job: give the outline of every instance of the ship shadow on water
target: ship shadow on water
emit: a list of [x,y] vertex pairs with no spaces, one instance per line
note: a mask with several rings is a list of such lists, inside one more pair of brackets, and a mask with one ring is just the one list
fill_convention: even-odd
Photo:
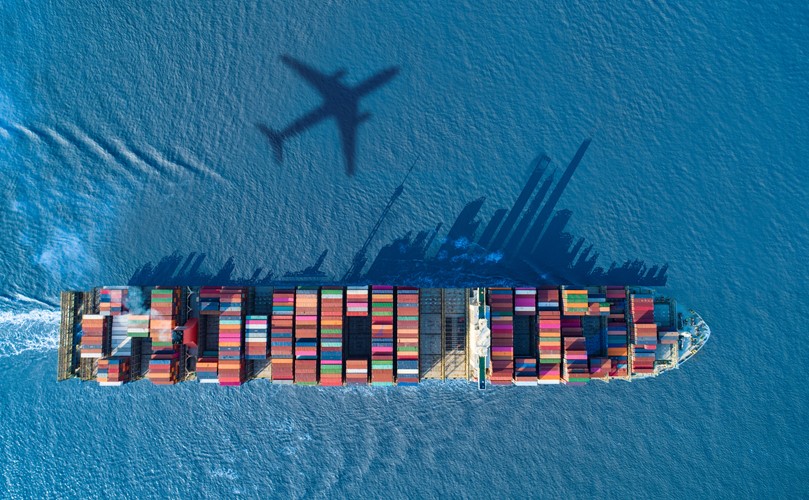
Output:
[[232,256],[215,274],[201,270],[207,254],[172,254],[155,263],[145,263],[129,279],[129,285],[232,285],[269,286],[311,282],[321,284],[366,284],[373,283],[430,287],[459,287],[489,285],[518,285],[549,284],[666,286],[668,265],[648,265],[641,259],[628,259],[621,263],[613,262],[606,268],[599,264],[599,254],[592,244],[569,233],[566,227],[574,214],[568,209],[557,209],[558,203],[591,142],[587,138],[561,173],[551,166],[551,159],[542,153],[533,161],[530,176],[511,208],[497,208],[487,222],[479,216],[487,198],[474,199],[464,207],[446,233],[442,233],[443,224],[426,229],[403,228],[400,236],[382,246],[376,255],[368,255],[377,233],[403,193],[409,176],[396,188],[379,216],[368,223],[373,225],[364,243],[355,253],[348,268],[342,276],[329,276],[320,269],[328,254],[326,249],[310,267],[278,273],[258,267],[248,276],[235,276],[235,260]]

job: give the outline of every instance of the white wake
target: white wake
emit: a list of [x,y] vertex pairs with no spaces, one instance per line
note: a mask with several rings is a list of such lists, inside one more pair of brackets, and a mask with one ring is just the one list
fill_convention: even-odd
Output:
[[44,352],[58,348],[58,336],[60,317],[59,310],[35,309],[34,310],[18,312],[0,311],[0,358],[15,356],[25,352],[32,351]]

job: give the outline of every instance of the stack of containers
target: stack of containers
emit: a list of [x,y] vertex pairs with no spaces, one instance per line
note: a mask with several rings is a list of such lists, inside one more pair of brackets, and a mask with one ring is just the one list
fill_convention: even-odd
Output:
[[[213,346],[206,345],[206,350],[202,352],[196,363],[196,372],[197,380],[202,383],[218,384],[218,350]],[[204,316],[219,316],[220,312],[219,307],[221,287],[202,287],[200,290],[200,314]],[[207,336],[214,336],[218,339],[219,334],[218,323],[208,320],[207,323]]]
[[150,330],[150,315],[132,315],[128,315],[127,335],[132,338],[148,338]]
[[364,359],[350,359],[346,361],[346,381],[347,385],[368,385],[368,361]]
[[113,357],[99,360],[98,365],[97,380],[100,386],[119,386],[130,380],[130,361],[129,357]]
[[111,343],[110,356],[117,357],[126,357],[131,356],[131,339],[128,334],[129,315],[115,315],[112,317],[111,338]]
[[245,322],[245,358],[249,360],[266,360],[268,349],[268,317],[265,315],[247,315]]
[[219,383],[218,376],[218,361],[216,356],[203,356],[198,359],[196,363],[196,372],[197,380],[201,383]]
[[207,286],[201,288],[199,293],[200,309],[200,314],[205,315],[220,315],[220,310],[219,303],[220,299],[221,287],[215,287]]
[[611,359],[608,357],[596,357],[590,359],[590,378],[606,380],[610,377],[611,367]]
[[676,331],[662,331],[658,333],[658,343],[665,345],[677,345],[679,338],[679,333]]
[[223,288],[220,293],[220,311],[219,326],[218,377],[220,385],[235,386],[243,384],[245,374],[243,344],[243,309],[244,293],[242,288]]
[[371,327],[372,331],[371,346],[371,385],[393,385],[394,381],[393,368],[393,298],[394,292],[392,286],[372,286],[372,320]]
[[536,314],[536,288],[515,288],[515,298],[514,296],[515,304],[514,309],[515,315],[522,316],[532,316]]
[[180,292],[179,288],[172,288],[164,289],[156,288],[151,291],[151,303],[149,327],[149,332],[151,340],[152,354],[150,358],[147,379],[158,385],[169,385],[177,382],[179,354],[173,336],[177,316],[179,312]]
[[396,333],[396,341],[397,347],[396,354],[397,366],[396,375],[397,385],[415,385],[419,383],[419,292],[418,288],[398,287],[396,291],[397,304]]
[[562,289],[563,313],[566,316],[583,316],[587,314],[588,310],[588,291],[584,289]]
[[508,385],[512,383],[514,370],[513,353],[513,291],[509,288],[489,288],[489,297],[491,316],[491,330],[492,334],[491,345],[491,365],[492,369],[491,384],[496,385]]
[[81,358],[101,358],[107,351],[109,340],[111,325],[111,319],[109,316],[84,314],[82,318],[81,325],[82,330],[81,343]]
[[563,375],[567,384],[572,385],[584,385],[589,381],[590,377],[588,366],[588,358],[585,339],[583,336],[564,337],[564,352],[565,362]]
[[162,348],[172,348],[173,344],[173,331],[176,326],[176,320],[179,309],[179,289],[164,289],[154,288],[151,293],[151,300],[150,321],[149,325],[153,351],[158,351]]
[[538,291],[537,301],[538,341],[539,364],[538,373],[539,384],[546,385],[561,383],[561,365],[562,359],[561,336],[561,324],[559,294],[559,288],[543,288]]
[[536,359],[532,358],[515,358],[514,362],[515,364],[515,385],[522,386],[534,386],[538,384],[537,365]]
[[346,310],[346,316],[350,316],[363,317],[368,315],[368,286],[349,286],[346,290],[346,299],[347,303]]
[[317,385],[317,367],[318,363],[317,356],[318,287],[298,287],[295,300],[295,357],[294,378],[295,384],[308,385]]
[[107,316],[111,315],[114,316],[124,314],[126,311],[125,303],[127,298],[127,289],[117,288],[102,288],[99,293],[100,297],[99,309],[100,315]]
[[343,319],[344,293],[342,287],[323,287],[321,291],[320,320],[320,385],[327,386],[343,386]]
[[656,356],[657,344],[657,325],[653,323],[634,323],[632,327],[633,337],[633,372],[640,374],[650,374],[654,373],[654,365]]
[[626,299],[626,288],[622,286],[606,286],[606,299],[610,302],[617,302],[622,301]]
[[178,373],[179,354],[175,345],[170,348],[163,348],[158,352],[152,354],[149,363],[149,369],[146,378],[156,385],[171,385],[177,383]]
[[610,313],[610,305],[606,298],[606,294],[588,294],[588,309],[587,316],[608,316]]
[[271,326],[271,341],[272,379],[273,383],[292,384],[294,379],[293,354],[293,334],[295,291],[288,289],[274,289],[273,296]]
[[608,318],[607,345],[607,353],[611,360],[611,364],[610,377],[624,377],[628,376],[628,338],[625,314],[626,306],[626,287],[608,286],[607,289],[606,298],[610,305],[610,313]]
[[625,323],[617,322],[608,322],[607,341],[607,353],[612,361],[612,367],[610,372],[610,376],[615,377],[624,377],[628,375],[628,351],[627,328]]
[[563,379],[570,385],[583,385],[589,381],[589,377],[588,356],[586,346],[586,342],[583,332],[581,317],[577,315],[572,317],[562,317],[561,322],[561,330],[563,338],[564,354]]
[[654,323],[654,295],[638,294],[632,294],[630,300],[630,310],[633,323]]
[[656,355],[657,341],[657,327],[654,321],[654,299],[652,295],[638,294],[632,294],[630,298],[630,313],[632,317],[632,334],[633,354],[632,365],[633,373],[640,374],[653,374]]

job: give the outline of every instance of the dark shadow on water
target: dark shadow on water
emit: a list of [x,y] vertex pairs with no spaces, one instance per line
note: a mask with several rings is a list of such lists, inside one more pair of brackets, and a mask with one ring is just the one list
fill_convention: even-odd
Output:
[[402,228],[402,235],[383,245],[376,255],[367,255],[378,231],[404,191],[412,166],[404,180],[395,190],[377,218],[368,221],[372,224],[367,238],[356,252],[342,278],[329,276],[320,269],[330,250],[323,251],[315,262],[297,271],[287,271],[278,275],[262,268],[255,269],[249,278],[235,276],[234,258],[229,259],[214,275],[200,270],[206,254],[171,254],[155,264],[147,263],[135,272],[129,281],[129,285],[273,285],[312,282],[327,284],[358,284],[381,283],[401,285],[445,287],[552,284],[666,286],[668,265],[647,265],[642,259],[632,258],[604,267],[598,264],[599,254],[594,245],[569,233],[566,228],[574,213],[566,209],[557,210],[556,206],[590,144],[589,139],[584,141],[555,184],[556,171],[549,172],[550,158],[543,154],[536,157],[528,180],[510,208],[497,208],[487,222],[479,215],[487,200],[484,196],[470,202],[463,208],[446,233],[442,234],[442,224],[424,229]]
[[329,74],[321,72],[306,64],[287,55],[282,55],[281,59],[284,64],[294,71],[322,96],[323,101],[321,105],[289,123],[285,128],[277,130],[265,124],[259,123],[255,125],[267,139],[271,145],[276,162],[282,163],[285,140],[300,134],[328,118],[334,118],[340,135],[346,173],[350,176],[355,172],[356,158],[357,129],[360,124],[370,119],[371,113],[360,110],[359,101],[368,94],[385,85],[399,73],[399,67],[389,67],[353,86],[343,83],[342,79],[346,72],[342,69]]

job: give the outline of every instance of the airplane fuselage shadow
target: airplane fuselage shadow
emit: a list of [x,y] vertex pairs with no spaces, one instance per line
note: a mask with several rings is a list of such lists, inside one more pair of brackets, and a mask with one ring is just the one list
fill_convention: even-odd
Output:
[[282,55],[280,61],[293,70],[321,95],[323,103],[291,122],[282,129],[275,129],[263,123],[254,124],[270,143],[276,161],[282,163],[285,141],[300,134],[328,118],[333,118],[339,130],[346,172],[349,176],[354,174],[356,166],[357,130],[360,124],[368,120],[372,114],[360,110],[360,100],[368,94],[383,86],[393,79],[399,72],[399,67],[389,67],[353,86],[341,82],[346,72],[341,69],[332,74],[326,74],[288,55]]

